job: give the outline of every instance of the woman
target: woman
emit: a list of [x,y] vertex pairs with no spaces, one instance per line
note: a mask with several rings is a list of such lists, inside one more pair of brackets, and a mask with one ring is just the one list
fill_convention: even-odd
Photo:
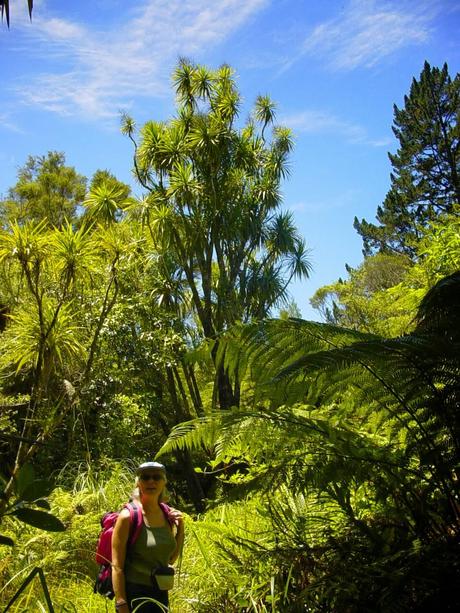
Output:
[[[135,502],[142,508],[143,524],[136,542],[126,550],[130,529],[130,514],[128,509],[123,509],[120,513],[114,529],[112,541],[112,578],[115,595],[115,606],[117,613],[128,613],[136,609],[136,613],[154,613],[167,611],[168,603],[168,591],[159,589],[154,576],[155,569],[175,562],[182,548],[184,537],[184,527],[182,513],[172,508],[167,518],[160,505],[166,487],[166,473],[164,465],[155,462],[147,462],[138,466],[136,484],[139,494]],[[139,606],[144,598],[151,599]],[[152,598],[162,605],[152,602]]]

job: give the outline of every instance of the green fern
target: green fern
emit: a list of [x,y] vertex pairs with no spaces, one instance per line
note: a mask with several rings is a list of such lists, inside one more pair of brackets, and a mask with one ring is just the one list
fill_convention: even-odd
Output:
[[[451,545],[458,537],[459,519],[457,510],[459,461],[460,343],[459,333],[460,273],[440,282],[422,303],[413,334],[389,340],[315,322],[271,320],[233,328],[219,340],[218,357],[230,377],[241,382],[242,406],[176,427],[162,452],[178,448],[205,448],[214,452],[213,471],[219,475],[223,494],[229,499],[263,499],[266,516],[276,528],[277,541],[268,547],[269,555],[280,563],[276,580],[285,594],[291,590],[289,610],[308,605],[315,610],[390,610],[390,601],[402,603],[393,609],[404,611],[430,600],[440,587],[429,586],[433,576],[440,577],[427,566],[429,552],[438,547],[442,567],[447,569]],[[263,559],[267,552],[242,535],[230,535],[219,544],[223,555],[236,564],[234,547]],[[424,592],[416,593],[416,567]],[[396,568],[402,580],[390,579]],[[292,562],[287,569],[284,563],[287,555]],[[408,594],[405,584],[413,586]]]

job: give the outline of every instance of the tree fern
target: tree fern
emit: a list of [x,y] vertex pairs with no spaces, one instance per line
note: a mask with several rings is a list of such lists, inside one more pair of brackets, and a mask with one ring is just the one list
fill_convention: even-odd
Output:
[[[263,498],[267,515],[277,530],[277,541],[270,546],[270,555],[280,561],[278,580],[288,581],[291,589],[297,590],[298,601],[321,611],[388,610],[392,599],[403,603],[394,610],[410,610],[441,588],[429,584],[441,575],[426,566],[430,553],[438,547],[442,568],[446,569],[452,558],[451,545],[458,536],[458,407],[460,400],[460,351],[458,318],[460,299],[460,273],[440,282],[423,301],[412,335],[388,339],[315,322],[270,320],[232,328],[219,340],[218,358],[232,380],[238,378],[244,391],[240,408],[214,414],[176,428],[161,452],[177,447],[205,447],[215,455],[210,468],[218,474],[226,499]],[[244,538],[232,537],[222,545],[222,552],[231,557],[228,542],[245,548]],[[281,561],[288,554],[293,561],[287,570]],[[394,568],[405,579],[392,580]],[[417,574],[424,593],[417,594]],[[363,589],[352,592],[357,580]],[[402,586],[412,585],[410,595]],[[256,555],[265,555],[262,546]],[[291,594],[291,610],[295,599]]]

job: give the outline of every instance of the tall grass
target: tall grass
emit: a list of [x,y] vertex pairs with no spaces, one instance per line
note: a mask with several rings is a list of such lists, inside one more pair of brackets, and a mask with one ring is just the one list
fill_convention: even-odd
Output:
[[[57,486],[50,497],[51,511],[65,523],[67,531],[60,533],[51,533],[38,530],[7,518],[2,527],[5,534],[11,536],[16,543],[14,548],[0,547],[0,605],[4,607],[34,567],[38,566],[43,569],[53,604],[60,611],[84,611],[90,613],[106,612],[106,600],[92,592],[97,567],[93,557],[100,528],[100,518],[105,511],[119,508],[128,498],[133,482],[133,471],[111,461],[110,470],[95,471],[89,464],[66,465],[57,477]],[[36,577],[10,609],[14,613],[22,613],[26,611],[40,611],[46,605],[39,581]]]
[[[113,603],[92,591],[97,568],[93,558],[100,527],[100,518],[105,511],[119,508],[128,498],[133,482],[133,470],[111,462],[109,470],[97,470],[84,464],[68,465],[57,477],[58,486],[50,497],[51,510],[68,526],[64,533],[49,533],[9,520],[3,525],[4,531],[18,543],[14,548],[0,547],[0,607],[4,607],[34,567],[38,566],[43,569],[55,611],[63,612],[105,613],[113,610]],[[194,520],[186,516],[186,539],[183,554],[176,567],[176,588],[170,592],[170,608],[172,613],[213,612],[233,613],[238,611],[269,612],[283,610],[277,607],[283,595],[274,579],[277,570],[269,556],[259,556],[266,544],[268,552],[272,536],[270,521],[261,511],[260,500],[220,505]],[[47,611],[46,602],[37,576],[10,609],[14,613]]]

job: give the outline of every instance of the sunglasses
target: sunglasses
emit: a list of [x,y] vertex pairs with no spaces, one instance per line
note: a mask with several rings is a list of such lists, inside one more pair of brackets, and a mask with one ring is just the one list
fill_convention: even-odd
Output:
[[150,481],[148,480],[160,481],[164,479],[164,476],[160,474],[143,474],[138,478],[143,481]]

